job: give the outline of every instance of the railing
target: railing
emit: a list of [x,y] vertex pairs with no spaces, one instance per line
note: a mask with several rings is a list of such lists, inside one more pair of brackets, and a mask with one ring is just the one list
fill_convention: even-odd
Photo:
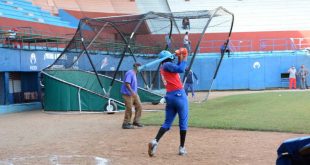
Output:
[[279,38],[281,39],[261,39],[259,43],[261,44],[259,46],[260,50],[264,51],[268,51],[283,50],[297,50],[294,48],[294,44],[292,44],[288,38],[283,38],[285,39]]
[[310,49],[310,38],[290,38],[291,44],[292,44],[294,49],[297,50]]
[[[261,39],[255,42],[256,41],[250,40],[230,40],[229,45],[230,50],[233,52],[254,51],[271,51],[290,50],[294,51],[299,50],[310,50],[310,38],[275,38],[271,39]],[[211,41],[206,41],[202,42],[200,47],[199,52],[204,53],[215,52],[219,52],[220,50],[221,45],[226,41],[224,40],[209,40]]]
[[[199,51],[201,53],[208,53],[212,52],[212,53],[216,52],[220,52],[221,46],[227,41],[225,40],[211,40],[209,41],[202,41],[200,46]],[[229,49],[233,52],[248,51],[253,51],[253,45],[251,40],[230,40],[229,45],[228,44]]]
[[[15,38],[10,38],[11,32],[10,30],[14,29],[13,27],[3,26],[0,29],[0,47],[13,48],[23,49],[30,50],[43,50],[58,51],[62,51],[71,39],[74,34],[50,34],[50,33],[33,29],[30,27],[16,27],[15,32]],[[230,40],[229,45],[229,49],[233,52],[256,51],[266,51],[289,50],[310,50],[310,38],[274,38],[272,39],[262,39],[254,41],[252,40]],[[125,46],[124,43],[113,42],[109,41],[102,41],[102,43],[96,43],[99,45],[93,50],[88,51],[93,52],[103,51],[109,54],[116,54],[121,53]],[[166,46],[158,43],[144,43],[141,45],[136,43],[131,45],[132,49],[135,53],[153,54],[160,51],[160,49]],[[198,53],[215,53],[220,52],[220,48],[226,40],[210,40],[208,41],[202,41],[199,48]],[[184,43],[174,43],[174,45],[182,46]],[[194,49],[194,45],[192,45],[192,52]]]
[[13,26],[15,27],[9,26],[0,26],[0,32],[2,32],[2,33],[10,30],[15,29],[18,34],[23,35],[38,34],[36,35],[47,36],[63,38],[72,38],[74,34],[56,34],[51,32],[43,31],[35,29],[34,29],[31,27],[20,27],[16,26],[18,27]]
[[260,43],[260,50],[267,50],[271,51],[280,50],[299,50],[310,49],[310,38],[282,38],[280,39],[261,39],[259,43]]
[[30,27],[13,27],[4,26],[0,27],[0,45],[1,47],[10,48],[14,48],[30,50],[45,50],[62,51],[65,46],[70,40],[72,38],[73,34],[52,34],[48,32],[35,30]]

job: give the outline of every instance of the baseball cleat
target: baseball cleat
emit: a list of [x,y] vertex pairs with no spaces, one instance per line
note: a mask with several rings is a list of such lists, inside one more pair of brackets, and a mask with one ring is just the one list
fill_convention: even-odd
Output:
[[181,147],[180,145],[179,150],[179,155],[181,155],[182,156],[187,154],[187,152],[185,148],[186,147]]
[[158,141],[157,143],[156,139],[153,139],[148,145],[148,153],[150,157],[154,156],[158,145]]

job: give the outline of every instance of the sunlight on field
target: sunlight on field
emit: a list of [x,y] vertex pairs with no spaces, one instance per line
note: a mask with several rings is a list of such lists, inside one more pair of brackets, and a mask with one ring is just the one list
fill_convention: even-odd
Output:
[[[309,124],[310,113],[309,109],[310,105],[310,94],[307,92],[270,92],[266,93],[261,93],[227,96],[215,99],[202,103],[190,103],[190,115],[189,126],[194,127],[229,129],[253,130],[268,131],[293,132],[298,133],[310,133],[310,122]],[[143,122],[149,125],[160,125],[164,120],[164,112],[155,112],[151,113],[146,113],[143,117]],[[174,124],[177,124],[177,119]]]

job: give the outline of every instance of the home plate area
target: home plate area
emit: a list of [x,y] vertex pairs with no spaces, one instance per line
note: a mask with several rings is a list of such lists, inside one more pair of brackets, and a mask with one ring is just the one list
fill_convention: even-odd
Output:
[[107,159],[99,157],[94,156],[78,155],[51,155],[47,156],[36,156],[22,157],[18,157],[10,158],[6,160],[0,160],[0,165],[33,165],[37,164],[48,165],[79,165],[83,164],[92,165],[107,165],[109,161]]

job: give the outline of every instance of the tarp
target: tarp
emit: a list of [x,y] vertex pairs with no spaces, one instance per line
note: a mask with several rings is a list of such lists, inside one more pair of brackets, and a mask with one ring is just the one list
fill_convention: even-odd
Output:
[[[109,97],[105,96],[104,90],[100,87],[99,83],[96,78],[95,74],[90,72],[73,70],[48,70],[44,76],[43,82],[45,87],[45,98],[44,96],[45,110],[48,111],[79,111],[81,108],[81,111],[104,111],[104,105],[107,104],[109,98],[116,101],[119,110],[124,110],[123,99],[121,95],[120,90],[122,83],[121,81],[116,81],[110,92]],[[146,102],[159,103],[162,96],[158,95],[146,90],[139,88],[138,93],[142,102]],[[106,91],[107,91],[111,81],[113,78],[101,75],[99,77]]]

